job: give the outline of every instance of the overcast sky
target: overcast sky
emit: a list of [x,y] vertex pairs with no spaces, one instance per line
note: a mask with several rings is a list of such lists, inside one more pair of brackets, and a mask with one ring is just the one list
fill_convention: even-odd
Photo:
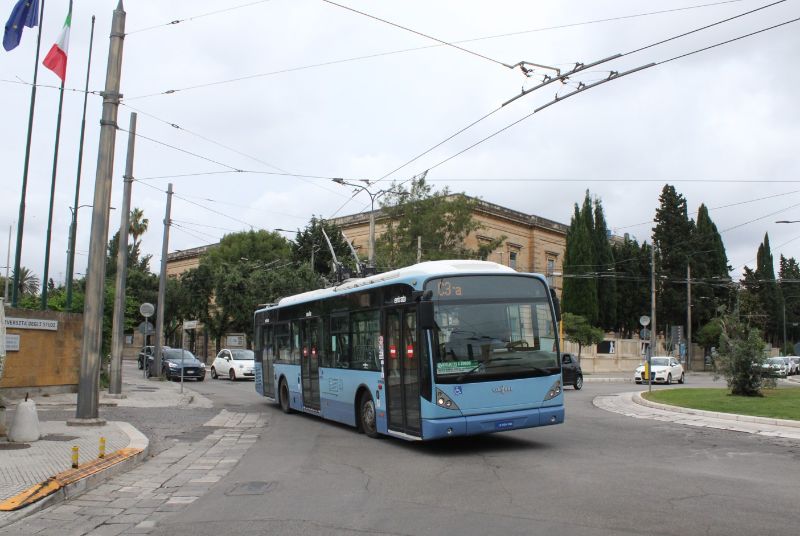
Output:
[[[119,125],[127,130],[131,111],[139,111],[137,139],[132,206],[142,208],[151,223],[142,248],[153,256],[151,268],[159,268],[167,183],[174,183],[170,252],[216,242],[224,233],[252,228],[297,229],[314,216],[354,214],[369,208],[369,197],[331,182],[331,177],[376,181],[553,73],[538,68],[531,78],[502,65],[523,61],[562,69],[624,53],[771,3],[767,1],[662,0],[340,1],[350,7],[466,49],[459,49],[320,0],[128,0]],[[686,197],[691,215],[704,202],[722,235],[736,279],[744,265],[754,266],[757,247],[768,232],[776,264],[780,254],[800,258],[800,224],[779,225],[774,220],[800,218],[800,113],[797,100],[800,23],[794,23],[623,77],[554,104],[447,162],[443,161],[577,87],[632,68],[668,59],[799,17],[800,0],[788,0],[751,15],[593,67],[564,85],[552,84],[515,101],[373,187],[379,190],[428,170],[431,184],[567,224],[587,188],[602,201],[610,229],[649,242],[658,196],[668,182]],[[25,29],[20,47],[0,54],[2,196],[0,200],[0,243],[5,247],[9,225],[16,225],[19,208],[30,91],[37,29]],[[42,277],[59,91],[42,86],[37,95],[21,263]],[[50,275],[59,283],[64,280],[70,209],[73,204],[83,95],[78,91],[66,92],[55,197]],[[104,88],[111,16],[117,0],[83,0],[74,6],[66,88],[83,90],[92,14],[97,16],[90,91]],[[80,204],[93,203],[101,98],[90,94]],[[46,0],[41,58],[57,39],[67,11],[68,0]],[[76,270],[83,273],[87,261],[91,208],[80,209]],[[112,205],[120,207],[127,133],[118,132]],[[58,77],[40,67],[38,83],[57,87]],[[4,21],[16,1],[1,0]],[[111,211],[112,230],[119,228],[119,211]],[[10,248],[13,267],[16,227]],[[236,169],[261,173],[222,173]]]

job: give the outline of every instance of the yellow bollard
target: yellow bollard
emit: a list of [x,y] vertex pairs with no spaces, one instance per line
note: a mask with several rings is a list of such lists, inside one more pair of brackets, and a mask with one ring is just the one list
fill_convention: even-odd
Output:
[[100,437],[99,442],[99,458],[101,459],[105,457],[106,444],[106,440],[105,437]]
[[79,464],[79,448],[76,444],[72,448],[72,468],[78,468]]

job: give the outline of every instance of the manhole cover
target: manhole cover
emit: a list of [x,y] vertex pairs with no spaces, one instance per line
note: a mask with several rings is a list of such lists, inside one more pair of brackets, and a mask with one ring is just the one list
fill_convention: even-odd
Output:
[[254,482],[247,482],[239,483],[225,493],[226,495],[231,496],[254,495],[260,495],[270,491],[274,484],[274,482],[253,481]]
[[47,434],[49,435],[42,436],[39,440],[48,441],[52,441],[61,442],[72,441],[78,439],[78,437],[74,436],[59,434]]
[[5,450],[18,450],[30,448],[30,445],[25,443],[0,443],[0,451]]

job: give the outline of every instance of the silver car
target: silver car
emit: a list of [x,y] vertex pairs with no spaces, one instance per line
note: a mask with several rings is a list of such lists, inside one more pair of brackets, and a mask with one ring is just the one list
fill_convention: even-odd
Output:
[[770,375],[784,378],[788,376],[789,366],[787,363],[787,359],[783,357],[771,357],[762,365],[763,371]]
[[793,375],[800,374],[800,356],[796,356],[790,355],[791,356],[785,356],[785,358],[789,367],[788,375]]

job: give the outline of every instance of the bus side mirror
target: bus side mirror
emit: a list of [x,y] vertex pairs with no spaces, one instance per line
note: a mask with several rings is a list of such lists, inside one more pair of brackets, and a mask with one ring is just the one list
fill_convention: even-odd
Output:
[[555,315],[556,322],[561,322],[561,317],[560,302],[554,289],[550,287],[550,291],[552,299]]
[[434,306],[433,301],[421,301],[418,306],[419,320],[420,329],[435,329]]

